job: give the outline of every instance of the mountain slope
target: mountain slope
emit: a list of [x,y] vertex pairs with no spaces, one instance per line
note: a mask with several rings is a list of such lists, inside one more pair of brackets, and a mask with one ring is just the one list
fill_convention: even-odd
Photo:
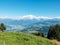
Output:
[[45,38],[39,37],[32,35],[23,33],[17,32],[0,32],[0,45],[48,45],[46,44],[51,45],[55,45],[51,43],[50,40],[49,40]]
[[52,26],[56,24],[60,24],[60,19],[52,18],[54,19],[47,19],[41,18],[38,20],[37,20],[33,18],[32,20],[30,19],[23,20],[26,18],[20,20],[16,20],[15,18],[15,20],[6,18],[7,19],[1,19],[0,17],[0,23],[4,23],[6,26],[6,31],[8,32],[12,31],[11,32],[16,31],[20,32],[18,31],[26,32],[30,33],[31,31],[33,34],[33,30],[34,32],[39,31],[37,32],[42,31],[44,34],[48,32],[50,25],[52,25]]

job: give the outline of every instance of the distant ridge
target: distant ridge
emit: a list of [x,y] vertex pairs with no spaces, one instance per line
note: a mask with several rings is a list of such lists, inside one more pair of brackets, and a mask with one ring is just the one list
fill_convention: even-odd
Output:
[[11,16],[13,17],[9,16],[0,16],[0,19],[7,19],[18,20],[31,20],[36,19],[34,20],[46,19],[60,19],[60,16],[56,17],[53,17],[41,16],[29,15],[26,15],[22,16],[13,16],[15,17]]

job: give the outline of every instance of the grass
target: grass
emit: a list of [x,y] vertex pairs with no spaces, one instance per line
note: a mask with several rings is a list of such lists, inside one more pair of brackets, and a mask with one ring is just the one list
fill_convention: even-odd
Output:
[[0,32],[0,45],[54,45],[51,41],[45,38],[39,37],[29,34],[27,34],[19,32]]
[[51,42],[58,44],[56,45],[60,45],[60,41],[58,41],[54,39],[50,41],[53,41]]

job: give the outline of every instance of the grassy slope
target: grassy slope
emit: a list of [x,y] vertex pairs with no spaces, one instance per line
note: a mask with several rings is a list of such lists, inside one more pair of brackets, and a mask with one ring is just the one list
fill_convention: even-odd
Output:
[[13,32],[0,32],[0,45],[4,45],[4,41],[6,45],[53,45],[49,40],[41,37],[39,37],[32,35],[23,33]]
[[52,42],[58,44],[56,45],[60,45],[60,41],[58,41],[54,39],[55,40],[51,40]]

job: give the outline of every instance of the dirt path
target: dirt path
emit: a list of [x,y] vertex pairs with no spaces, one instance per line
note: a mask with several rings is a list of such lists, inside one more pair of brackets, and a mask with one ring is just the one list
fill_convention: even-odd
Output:
[[60,42],[56,40],[52,40],[52,42],[58,44],[56,45],[60,45]]

